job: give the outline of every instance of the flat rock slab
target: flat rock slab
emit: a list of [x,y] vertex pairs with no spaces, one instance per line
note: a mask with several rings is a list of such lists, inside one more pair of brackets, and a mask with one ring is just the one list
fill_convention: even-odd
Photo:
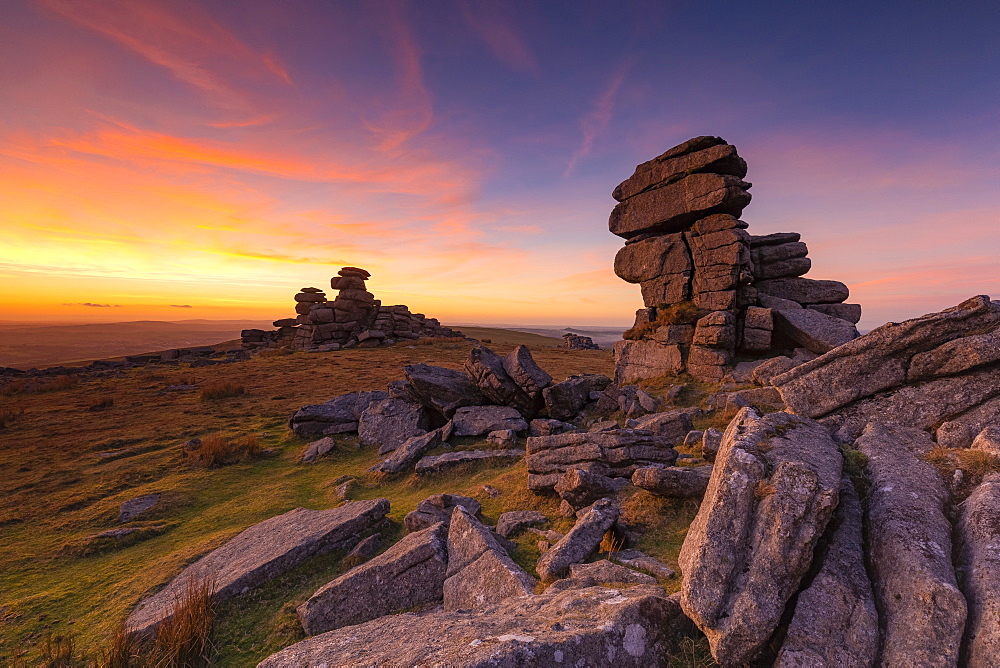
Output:
[[312,442],[308,444],[300,460],[300,463],[312,463],[317,459],[326,455],[334,449],[336,442],[333,437],[328,436]]
[[465,406],[478,406],[487,403],[486,399],[482,394],[476,384],[463,373],[445,368],[420,363],[404,366],[404,374],[409,384],[406,389],[412,399],[450,419],[458,408]]
[[345,626],[357,624],[441,599],[447,564],[447,529],[442,522],[431,527],[408,535],[386,551],[362,565],[358,566],[317,590],[308,600],[296,609],[306,634],[313,635]]
[[611,555],[615,561],[630,568],[648,573],[658,578],[667,579],[674,577],[675,571],[662,561],[640,551],[632,549],[628,549],[615,552]]
[[361,445],[378,445],[380,454],[390,453],[411,437],[425,434],[429,425],[429,417],[425,409],[421,404],[406,399],[388,398],[369,405],[361,415],[358,425],[359,441]]
[[672,498],[701,498],[704,494],[712,474],[713,466],[683,467],[669,467],[657,465],[635,469],[631,479],[633,485],[657,495]]
[[319,511],[299,508],[253,525],[183,570],[163,589],[141,602],[128,618],[126,628],[132,633],[143,635],[150,633],[161,623],[172,616],[176,600],[186,591],[190,583],[213,582],[216,601],[232,598],[284,573],[312,556],[352,546],[361,533],[383,519],[389,510],[389,501],[385,499],[349,502],[337,508]]
[[410,468],[427,451],[442,444],[442,428],[420,435],[413,436],[409,438],[396,448],[392,452],[386,459],[370,468],[371,471],[392,474],[399,473]]
[[675,600],[666,596],[662,588],[651,585],[640,585],[621,590],[601,586],[530,597],[509,599],[488,610],[471,612],[441,612],[395,615],[326,633],[297,643],[260,662],[259,668],[286,668],[292,666],[346,666],[370,668],[389,666],[460,666],[467,668],[559,665],[589,667],[614,666],[642,668],[660,664],[688,626]]
[[966,600],[958,588],[952,561],[952,528],[943,510],[949,494],[937,470],[923,458],[933,447],[930,436],[919,429],[887,426],[873,422],[856,442],[857,448],[868,457],[864,470],[872,484],[866,500],[868,555],[874,579],[874,589],[883,628],[881,655],[882,666],[957,666],[967,612]]
[[825,428],[817,422],[785,413],[760,415],[750,408],[743,408],[725,431],[706,493],[680,551],[679,564],[683,575],[681,602],[685,612],[706,635],[716,661],[723,665],[739,665],[754,662],[779,624],[787,602],[795,594],[812,561],[815,546],[823,534],[838,502],[843,456]]
[[161,495],[157,493],[144,495],[130,499],[120,505],[118,521],[121,523],[126,523],[146,512],[154,508],[160,501]]
[[458,408],[453,416],[454,428],[454,435],[459,436],[481,436],[494,431],[511,429],[516,432],[527,431],[528,423],[516,408],[505,406],[475,406]]
[[993,474],[985,479],[964,502],[957,528],[959,551],[958,561],[960,578],[968,605],[968,622],[963,653],[965,664],[972,668],[986,668],[1000,665],[1000,545],[1000,474]]
[[822,354],[857,338],[859,334],[855,326],[845,320],[811,309],[800,309],[796,310],[772,310],[774,321],[774,331],[817,354]]
[[827,280],[817,280],[798,277],[794,278],[783,278],[756,282],[755,286],[759,291],[768,295],[796,302],[800,304],[837,303],[845,302],[849,295],[849,291],[846,285],[837,281]]
[[418,475],[438,473],[457,466],[476,463],[482,463],[494,465],[506,465],[514,463],[524,458],[526,451],[519,449],[505,449],[501,450],[470,450],[450,452],[440,455],[424,457],[417,462],[415,470]]
[[304,437],[357,431],[359,418],[369,404],[388,398],[388,393],[380,391],[358,392],[341,395],[321,404],[303,406],[292,415],[289,421],[289,427],[297,434]]
[[536,566],[536,572],[543,581],[549,581],[567,576],[571,565],[584,562],[599,546],[606,532],[612,527],[619,517],[619,508],[616,502],[609,499],[601,499],[595,503],[587,513],[577,521],[573,528],[541,557]]

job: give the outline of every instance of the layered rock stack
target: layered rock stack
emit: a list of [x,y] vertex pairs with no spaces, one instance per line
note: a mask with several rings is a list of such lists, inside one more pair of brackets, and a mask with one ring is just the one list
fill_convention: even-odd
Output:
[[610,216],[609,231],[627,240],[615,259],[615,273],[624,280],[640,285],[645,308],[638,310],[635,325],[615,347],[618,383],[625,383],[648,377],[686,372],[704,380],[721,380],[738,357],[762,358],[803,346],[818,355],[856,337],[861,306],[844,304],[849,294],[846,286],[836,281],[817,281],[800,277],[811,269],[806,246],[795,232],[752,237],[747,231],[748,225],[738,218],[750,201],[746,162],[737,154],[736,148],[718,137],[696,137],[637,167],[634,174],[615,189],[613,195],[619,202]]
[[579,335],[569,332],[563,334],[564,346],[566,348],[580,350],[597,350],[601,348],[598,345],[594,343],[591,337]]
[[244,348],[288,347],[292,349],[326,351],[355,346],[370,347],[393,343],[401,339],[415,339],[423,337],[462,337],[461,333],[442,326],[437,319],[411,313],[406,305],[383,306],[365,286],[371,275],[368,271],[355,267],[343,267],[331,281],[331,288],[337,291],[337,297],[331,303],[322,290],[312,287],[303,288],[294,296],[297,317],[277,320],[273,323],[278,329],[270,332],[262,330],[243,330],[242,339]]

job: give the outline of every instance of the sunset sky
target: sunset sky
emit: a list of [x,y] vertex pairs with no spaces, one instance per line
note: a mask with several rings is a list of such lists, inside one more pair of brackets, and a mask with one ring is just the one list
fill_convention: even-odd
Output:
[[342,264],[371,270],[370,289],[386,304],[403,303],[447,322],[628,325],[641,302],[638,288],[615,277],[611,261],[623,241],[607,232],[612,190],[639,163],[694,135],[721,135],[748,161],[753,200],[743,216],[755,234],[798,230],[809,245],[814,277],[842,280],[865,309],[862,329],[940,309],[976,294],[1000,294],[1000,2],[590,2],[356,1],[4,0],[0,8],[0,320],[110,321],[287,317],[298,287],[323,286]]

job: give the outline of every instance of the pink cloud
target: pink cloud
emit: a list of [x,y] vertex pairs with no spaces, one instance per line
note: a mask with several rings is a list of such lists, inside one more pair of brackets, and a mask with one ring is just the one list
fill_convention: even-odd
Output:
[[606,87],[594,102],[591,111],[580,120],[580,126],[582,133],[582,142],[571,157],[563,176],[568,177],[579,160],[589,155],[597,138],[604,133],[611,121],[616,98],[619,90],[633,64],[630,60],[626,60],[619,66]]

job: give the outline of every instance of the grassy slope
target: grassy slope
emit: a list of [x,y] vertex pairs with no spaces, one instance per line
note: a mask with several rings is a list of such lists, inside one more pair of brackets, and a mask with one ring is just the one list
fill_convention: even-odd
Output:
[[[194,369],[166,367],[130,370],[115,378],[85,380],[77,387],[44,395],[0,397],[3,406],[24,407],[25,413],[0,433],[0,590],[0,662],[39,643],[45,632],[73,633],[82,649],[93,649],[123,618],[139,598],[168,581],[180,568],[253,523],[296,507],[325,508],[338,504],[331,481],[348,473],[364,478],[355,498],[390,497],[393,519],[400,520],[420,500],[435,492],[458,492],[479,498],[490,521],[509,508],[537,507],[552,518],[555,529],[568,529],[552,499],[524,494],[524,464],[417,479],[412,475],[380,482],[366,478],[364,472],[378,458],[371,448],[359,450],[345,437],[337,454],[307,467],[296,463],[305,443],[285,429],[287,416],[300,406],[350,391],[383,389],[387,382],[401,378],[403,364],[421,361],[459,369],[471,346],[467,343],[441,342],[433,344],[253,359],[243,363]],[[341,570],[336,555],[315,560],[275,584],[223,605],[216,634],[222,665],[247,665],[300,636],[289,601],[302,600]],[[128,498],[151,492],[165,493],[166,504],[148,523],[167,523],[172,527],[164,534],[121,550],[88,557],[74,556],[64,549],[85,537],[116,526],[117,507]],[[196,469],[184,461],[179,445],[190,437],[218,432],[235,435],[258,433],[264,447],[278,448],[277,456],[213,470]],[[610,352],[534,347],[535,359],[558,380],[579,372],[612,373]],[[657,523],[666,529],[643,546],[673,562],[691,509],[667,504]],[[200,402],[198,392],[169,392],[167,385],[231,381],[246,385],[248,396],[212,402]],[[530,567],[539,554],[532,540],[521,539],[518,560]],[[115,406],[99,413],[86,410],[95,397],[113,396]],[[123,449],[125,456],[105,461],[95,453]],[[485,483],[504,491],[494,500],[482,491]],[[492,347],[501,353],[510,348],[494,335]],[[531,335],[513,332],[511,343]]]

